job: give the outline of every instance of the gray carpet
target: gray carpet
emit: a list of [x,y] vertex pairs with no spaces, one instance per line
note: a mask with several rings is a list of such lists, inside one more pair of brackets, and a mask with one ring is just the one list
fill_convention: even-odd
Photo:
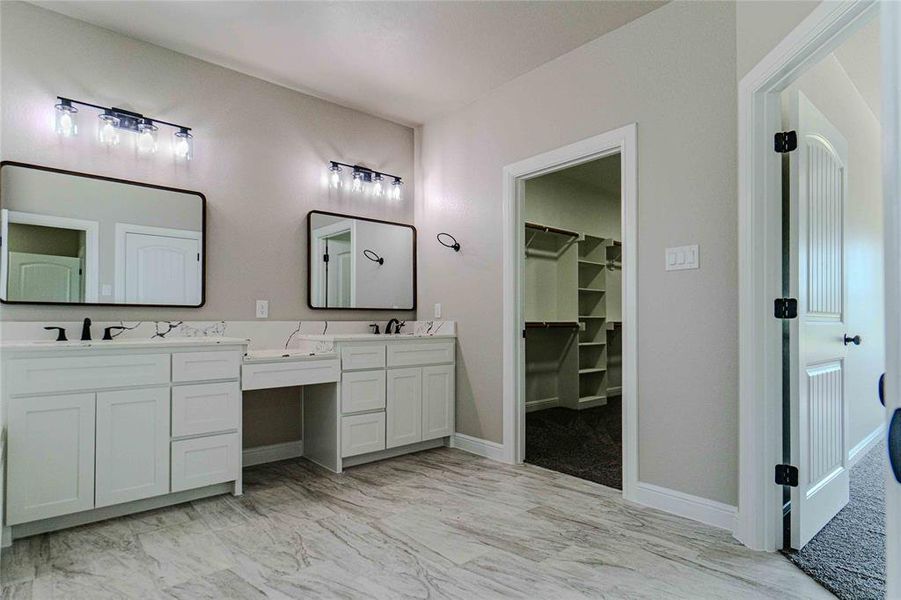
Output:
[[850,471],[850,500],[847,506],[799,552],[785,553],[792,562],[842,600],[882,600],[885,596],[885,506],[884,469],[887,458],[885,448],[880,445],[873,449]]

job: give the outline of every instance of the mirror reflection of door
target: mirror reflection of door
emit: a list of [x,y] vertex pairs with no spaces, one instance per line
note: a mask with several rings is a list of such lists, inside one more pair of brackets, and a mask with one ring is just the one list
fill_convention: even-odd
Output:
[[327,295],[326,300],[326,307],[351,307],[351,267],[352,253],[351,235],[348,231],[325,239],[326,249],[325,256],[329,257],[325,265]]
[[9,301],[80,303],[90,300],[90,286],[96,277],[93,258],[96,241],[96,223],[92,222],[12,211],[2,210],[2,227],[5,246],[0,267],[3,288]]
[[117,292],[127,303],[144,304],[165,304],[182,305],[199,304],[201,296],[201,241],[199,232],[131,225],[119,223],[116,228],[118,261]]

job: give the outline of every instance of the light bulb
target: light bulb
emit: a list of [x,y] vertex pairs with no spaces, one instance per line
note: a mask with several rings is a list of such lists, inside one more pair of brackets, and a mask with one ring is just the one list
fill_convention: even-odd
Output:
[[157,128],[150,120],[143,120],[138,126],[138,137],[136,143],[139,152],[146,153],[155,153],[157,150],[157,141],[156,136]]
[[402,182],[399,178],[395,178],[392,184],[391,198],[394,200],[401,200],[401,190]]
[[383,178],[381,174],[377,174],[374,177],[373,193],[376,197],[380,197],[384,194]]
[[77,134],[77,125],[76,118],[77,108],[71,105],[71,101],[62,99],[55,107],[55,120],[54,124],[55,130],[58,134],[64,137],[70,137]]
[[329,169],[331,173],[329,178],[330,186],[333,188],[339,188],[341,181],[340,173],[342,169],[338,164],[332,163]]
[[358,171],[354,171],[353,175],[352,186],[352,191],[357,192],[362,191],[362,173]]
[[106,111],[99,116],[101,123],[99,131],[99,139],[101,143],[110,147],[118,145],[119,141],[119,135],[116,129],[116,125],[118,125],[118,120],[110,111]]
[[185,160],[191,160],[193,157],[193,136],[186,128],[182,128],[174,134],[175,138],[173,147],[173,151],[176,157]]

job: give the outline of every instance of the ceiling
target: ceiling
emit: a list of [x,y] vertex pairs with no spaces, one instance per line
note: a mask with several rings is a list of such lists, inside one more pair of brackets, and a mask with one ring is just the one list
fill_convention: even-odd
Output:
[[468,103],[508,81],[654,10],[665,3],[644,1],[424,2],[295,2],[160,1],[104,2],[80,1],[35,1],[39,6],[271,82],[408,125],[416,125]]
[[877,118],[881,120],[881,78],[880,31],[878,19],[874,19],[854,34],[834,51],[835,56]]

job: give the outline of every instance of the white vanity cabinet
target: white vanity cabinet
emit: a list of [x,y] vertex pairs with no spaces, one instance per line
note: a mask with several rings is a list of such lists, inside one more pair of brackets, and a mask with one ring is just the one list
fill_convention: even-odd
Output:
[[240,494],[240,366],[246,342],[227,338],[185,340],[11,344],[2,346],[2,399],[7,431],[5,526],[13,526],[13,537],[94,520],[112,507],[127,506],[119,515],[148,508],[140,502],[217,483],[234,482],[234,491]]
[[432,337],[414,336],[371,336],[364,340],[357,336],[347,340],[335,335],[334,341],[341,365],[339,416],[340,460],[354,458],[347,465],[380,458],[387,450],[394,454],[422,449],[421,443],[442,439],[453,434],[455,398],[454,388],[455,366],[455,339],[451,336]]

